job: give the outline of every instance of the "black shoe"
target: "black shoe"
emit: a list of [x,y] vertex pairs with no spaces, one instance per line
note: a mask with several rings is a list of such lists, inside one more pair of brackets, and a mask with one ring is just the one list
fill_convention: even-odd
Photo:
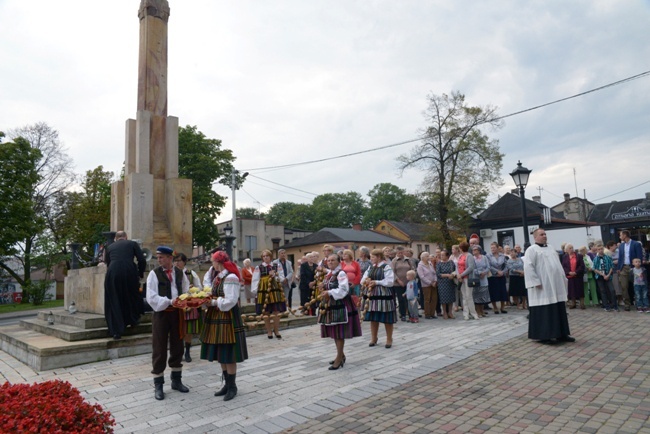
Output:
[[338,366],[336,366],[333,364],[327,369],[331,370],[338,370],[338,369],[343,367],[344,366],[345,360],[342,360]]
[[188,388],[182,383],[181,376],[182,375],[180,371],[176,371],[171,373],[171,386],[172,390],[176,390],[182,393],[187,393],[189,392],[189,388]]
[[385,348],[389,349],[390,348],[392,347],[392,344],[385,344]]
[[276,338],[278,339],[282,339],[282,336],[279,334],[274,332]]
[[236,374],[228,374],[228,376],[226,380],[227,390],[227,391],[224,397],[224,401],[228,401],[232,399],[236,396],[238,390],[236,384],[235,385]]
[[[333,360],[328,363],[331,365],[333,365],[335,362],[335,360]],[[343,360],[345,363],[346,358],[344,355]]]
[[573,337],[568,335],[560,338],[559,341],[568,342],[574,342],[577,340]]
[[406,322],[407,320],[405,316],[402,316],[401,319],[401,321]]
[[501,313],[497,310],[495,310],[494,314],[497,315]]
[[113,334],[113,339],[115,340],[119,340],[121,339],[121,335],[119,334],[115,334],[114,336]]
[[373,342],[371,342],[369,343],[369,347],[373,347],[377,345],[377,341]]
[[191,344],[187,343],[185,345],[185,351],[184,358],[187,363],[193,362],[192,361],[192,357],[191,359],[190,352]]
[[557,342],[556,340],[546,339],[545,339],[537,341],[541,344],[548,345],[553,345],[557,344]]
[[267,335],[268,340],[269,339],[273,339],[273,335]]
[[222,388],[218,391],[214,393],[214,396],[222,396],[226,395],[228,389],[228,385],[227,378],[228,380],[228,375],[227,371],[223,371],[223,378],[224,384]]
[[156,377],[155,379],[154,377],[155,393],[155,399],[158,400],[164,400],[165,396],[163,390],[164,378],[162,377]]

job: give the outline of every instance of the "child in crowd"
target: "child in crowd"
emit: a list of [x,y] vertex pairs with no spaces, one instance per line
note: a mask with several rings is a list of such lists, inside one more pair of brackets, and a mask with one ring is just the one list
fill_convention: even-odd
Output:
[[416,281],[416,274],[415,270],[410,270],[406,272],[407,282],[405,297],[407,298],[407,302],[409,315],[409,321],[412,323],[419,323],[419,305],[418,300],[419,290],[418,285]]
[[637,312],[648,312],[649,305],[647,280],[646,271],[642,266],[641,261],[638,257],[633,260],[633,266],[634,288]]

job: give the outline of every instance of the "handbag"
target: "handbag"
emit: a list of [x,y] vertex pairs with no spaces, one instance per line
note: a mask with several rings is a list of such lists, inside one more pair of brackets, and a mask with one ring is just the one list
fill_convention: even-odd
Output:
[[480,278],[476,277],[469,277],[468,280],[468,287],[479,287],[480,285]]

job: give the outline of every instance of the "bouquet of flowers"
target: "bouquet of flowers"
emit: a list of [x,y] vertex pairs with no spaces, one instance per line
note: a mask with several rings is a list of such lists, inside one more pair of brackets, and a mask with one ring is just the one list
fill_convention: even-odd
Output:
[[210,302],[212,298],[211,293],[211,289],[207,286],[202,289],[194,287],[190,287],[189,292],[182,294],[177,298],[173,301],[172,306],[178,308],[182,309],[193,308],[197,308],[201,306]]

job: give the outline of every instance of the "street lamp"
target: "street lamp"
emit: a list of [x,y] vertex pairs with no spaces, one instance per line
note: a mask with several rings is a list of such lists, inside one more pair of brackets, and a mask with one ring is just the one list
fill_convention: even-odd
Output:
[[226,252],[232,261],[233,261],[237,260],[233,258],[232,255],[233,242],[235,238],[232,234],[233,233],[233,229],[232,227],[228,225],[224,227],[224,232],[225,236],[224,237],[226,245]]
[[[230,230],[234,230],[233,237],[234,241],[237,237],[237,230],[236,207],[236,191],[240,185],[237,181],[237,176],[241,173],[233,167],[231,174],[231,182],[230,186],[232,191],[232,223],[233,227]],[[242,181],[248,176],[248,172],[244,172],[241,176]],[[235,246],[235,252],[236,254],[239,250],[237,246]],[[235,261],[239,258],[233,258],[231,255],[231,260]]]
[[511,178],[512,177],[514,182],[519,189],[519,194],[521,203],[522,217],[524,236],[524,252],[530,245],[528,229],[526,208],[525,201],[525,188],[528,182],[529,176],[532,171],[522,166],[522,162],[518,161],[517,168],[510,173]]

